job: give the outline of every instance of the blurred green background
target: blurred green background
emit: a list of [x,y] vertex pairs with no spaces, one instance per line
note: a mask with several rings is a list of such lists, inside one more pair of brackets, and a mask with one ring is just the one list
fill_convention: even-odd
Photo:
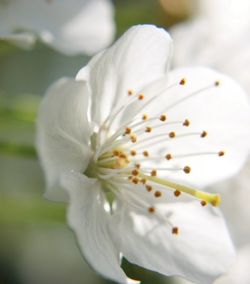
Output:
[[[84,56],[64,56],[41,44],[37,44],[33,50],[26,51],[0,41],[0,196],[0,284],[38,284],[42,283],[57,284],[111,283],[96,274],[85,262],[82,258],[73,234],[66,225],[65,216],[66,206],[48,201],[43,198],[44,183],[43,174],[36,157],[34,149],[35,125],[36,112],[41,98],[49,85],[57,79],[63,76],[74,77],[78,70],[88,62],[89,58]],[[173,24],[191,16],[195,9],[194,1],[187,0],[170,0],[166,1],[146,0],[120,0],[114,1],[116,17],[117,37],[134,24],[150,23],[167,28]],[[130,278],[141,279],[143,283],[172,283],[170,279],[132,265],[124,261],[123,266]]]

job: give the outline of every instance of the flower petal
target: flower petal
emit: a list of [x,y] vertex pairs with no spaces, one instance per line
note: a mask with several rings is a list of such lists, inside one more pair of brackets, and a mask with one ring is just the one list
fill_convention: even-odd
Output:
[[[152,129],[152,136],[163,135],[150,144],[141,144],[141,151],[148,150],[153,156],[156,155],[163,157],[160,164],[157,160],[154,164],[148,160],[148,165],[157,169],[162,168],[171,168],[174,170],[166,171],[158,171],[164,177],[178,180],[178,182],[186,182],[198,186],[204,186],[231,176],[239,171],[248,154],[250,145],[250,108],[245,94],[239,86],[231,79],[212,70],[203,68],[186,68],[173,71],[169,73],[168,87],[157,96],[156,99],[143,109],[150,117],[159,116],[164,112],[168,116],[164,127]],[[145,97],[149,96],[149,100],[158,90],[154,92],[152,87],[144,89]],[[189,166],[191,171],[188,175],[183,170],[185,166]],[[164,158],[167,153],[171,154],[173,158],[168,161]],[[188,126],[183,124],[186,119],[189,121]],[[185,77],[183,85],[178,83]],[[144,137],[137,140],[143,141]],[[142,166],[147,166],[147,161]],[[172,138],[168,134],[173,133]]]
[[[39,36],[43,42],[64,53],[71,55],[82,53],[92,54],[107,46],[112,40],[114,35],[113,8],[110,0],[78,0],[66,1],[44,0],[38,0],[34,1],[28,0],[21,0],[19,1],[10,1],[3,6],[0,11],[2,30],[14,36],[19,37],[14,31],[20,29],[30,31]],[[13,20],[10,23],[9,19]]]
[[64,171],[74,170],[83,172],[86,168],[89,160],[90,150],[88,145],[91,132],[87,116],[87,112],[89,104],[89,94],[85,83],[66,78],[58,81],[50,87],[41,105],[38,117],[37,126],[37,149],[46,175],[47,187],[46,194],[48,198],[56,200],[65,200],[65,193],[58,186],[60,176]]
[[111,215],[107,212],[104,209],[105,202],[100,183],[95,179],[90,179],[79,173],[72,173],[74,172],[63,175],[62,179],[62,183],[69,193],[70,198],[70,202],[68,214],[68,221],[71,228],[76,234],[79,244],[84,256],[90,265],[98,272],[105,277],[121,283],[139,283],[127,278],[120,266],[120,255],[119,251],[115,246],[110,235],[109,226]]
[[[176,204],[167,204],[157,205],[154,213],[143,214],[132,208],[125,207],[114,217],[116,221],[113,227],[118,232],[116,240],[124,256],[131,262],[144,267],[161,273],[165,275],[179,275],[198,283],[210,283],[221,274],[228,269],[234,255],[234,250],[222,217],[219,213],[212,210],[209,207],[203,208],[196,203],[180,203]],[[172,233],[172,229],[168,222],[179,228],[178,236]]]
[[94,95],[93,97],[92,116],[94,121],[99,124],[104,120],[114,107],[123,102],[127,95],[130,89],[136,92],[145,85],[165,75],[168,69],[169,64],[172,51],[172,41],[168,33],[163,30],[152,25],[139,25],[131,28],[111,47],[101,54],[99,54],[92,59],[88,66],[79,71],[76,79],[88,79]]

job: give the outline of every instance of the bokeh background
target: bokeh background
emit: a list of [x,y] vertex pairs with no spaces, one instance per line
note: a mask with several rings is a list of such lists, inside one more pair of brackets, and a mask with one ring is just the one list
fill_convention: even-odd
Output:
[[[67,226],[66,221],[66,205],[51,202],[43,199],[44,185],[44,180],[42,171],[37,160],[34,148],[36,112],[40,101],[48,86],[57,79],[63,76],[74,77],[79,69],[88,62],[89,57],[83,55],[79,56],[69,56],[63,55],[40,43],[36,44],[35,48],[30,51],[24,50],[0,40],[0,284],[86,284],[91,283],[96,284],[113,283],[97,275],[82,258],[73,234]],[[137,24],[149,23],[168,28],[178,23],[194,17],[198,8],[198,2],[194,0],[125,0],[114,0],[116,32],[116,37],[118,37],[131,26]],[[173,283],[172,279],[143,269],[124,261],[123,266],[128,275],[135,279],[141,279],[143,284]]]

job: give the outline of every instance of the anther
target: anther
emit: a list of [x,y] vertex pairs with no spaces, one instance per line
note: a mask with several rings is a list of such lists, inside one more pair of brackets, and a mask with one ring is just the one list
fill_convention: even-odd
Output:
[[135,178],[132,178],[132,182],[135,184],[138,184],[139,183],[139,179],[137,177],[133,177]]
[[133,169],[131,172],[132,175],[134,176],[138,176],[139,172],[137,169]]
[[207,205],[207,202],[203,200],[200,202],[203,207]]
[[132,128],[127,127],[126,129],[125,127],[125,131],[124,134],[130,134],[132,130],[130,129]]
[[220,85],[220,81],[215,81],[214,84],[214,86],[218,87]]
[[148,115],[147,114],[143,114],[142,116],[142,120],[144,120],[144,121],[148,119]]
[[190,125],[190,121],[187,119],[185,119],[184,123],[183,121],[183,126],[189,127],[188,126]]
[[184,78],[182,78],[179,83],[181,85],[185,85],[186,83],[186,79]]
[[140,169],[141,165],[140,163],[136,163],[135,166],[137,169]]
[[131,134],[130,137],[131,142],[133,143],[137,142],[137,138],[136,134]]
[[152,186],[150,185],[146,185],[146,189],[149,193],[150,192],[152,191]]
[[219,155],[220,157],[225,155],[225,152],[223,151],[219,151],[218,153],[218,157]]
[[128,95],[130,96],[134,94],[134,91],[131,89],[128,90]]
[[167,117],[167,116],[163,114],[164,115],[162,115],[158,118],[162,121],[166,121]]
[[177,227],[173,227],[172,230],[172,234],[177,235],[179,234],[179,228]]
[[152,127],[148,126],[147,126],[145,130],[145,132],[150,133],[152,131]]
[[166,154],[166,157],[165,155],[166,160],[170,160],[174,157],[170,154]]
[[114,150],[113,153],[114,156],[119,156],[120,155],[120,151],[116,150]]
[[189,174],[191,172],[191,168],[189,166],[185,166],[183,169],[183,171],[187,174]]
[[139,100],[143,100],[144,98],[144,94],[139,94],[138,97]]
[[131,150],[130,153],[131,156],[136,156],[136,151],[135,150]]
[[144,186],[145,185],[147,181],[144,177],[142,180],[141,178],[141,182]]
[[203,131],[200,136],[202,138],[206,137],[208,134],[206,131]]
[[151,172],[151,176],[157,176],[157,172],[154,168]]
[[179,190],[175,190],[174,193],[175,196],[177,197],[181,195],[181,192]]
[[170,138],[175,138],[176,136],[175,132],[170,132],[169,135]]
[[143,155],[146,157],[150,156],[149,155],[149,152],[147,151],[143,151]]
[[149,207],[148,210],[149,213],[154,213],[155,212],[155,208],[153,207]]
[[155,197],[157,198],[161,197],[162,193],[160,191],[156,191],[154,194]]

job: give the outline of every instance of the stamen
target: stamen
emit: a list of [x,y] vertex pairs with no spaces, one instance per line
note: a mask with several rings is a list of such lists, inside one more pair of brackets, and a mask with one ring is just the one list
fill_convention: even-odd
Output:
[[136,156],[136,154],[137,154],[135,150],[131,150],[130,153],[131,156]]
[[215,81],[214,85],[217,87],[220,86],[220,81],[216,80],[218,81]]
[[159,119],[161,120],[159,121],[164,121],[162,122],[166,121],[167,117],[164,113],[163,115],[161,115]]
[[149,157],[149,152],[145,150],[144,152],[143,150],[143,154],[145,157]]
[[153,188],[152,187],[151,185],[146,185],[146,190],[149,192],[151,192]]
[[134,94],[134,91],[131,89],[128,90],[128,95],[130,96]]
[[139,100],[143,100],[145,96],[143,95],[145,94],[139,94],[138,97]]
[[170,160],[174,157],[170,154],[166,154],[166,157],[165,155],[166,160]]
[[219,153],[218,151],[218,156],[220,156],[220,157],[225,155],[225,152],[224,151],[220,151]]
[[202,206],[206,206],[207,204],[207,202],[203,200],[202,199],[201,204]]
[[135,170],[132,170],[131,174],[134,176],[138,176],[139,173],[137,169],[133,169]]
[[125,129],[124,134],[127,135],[125,134],[130,134],[132,130],[132,129],[128,127],[126,128]]
[[175,190],[174,193],[175,196],[177,197],[181,195],[181,192],[179,190]]
[[206,131],[202,131],[201,136],[200,134],[201,138],[205,138],[208,134]]
[[134,133],[130,135],[130,139],[132,143],[136,143],[137,141],[137,137],[135,133]]
[[169,135],[170,138],[175,138],[176,137],[176,133],[174,132],[170,132]]
[[189,166],[185,166],[183,169],[183,171],[187,174],[189,174],[191,172],[191,168]]
[[151,176],[157,176],[157,172],[154,168],[151,172]]
[[142,116],[142,120],[145,120],[143,121],[148,120],[148,115],[147,114],[143,114]]
[[145,130],[145,132],[150,133],[152,131],[152,127],[148,126],[147,126]]
[[182,78],[179,83],[181,85],[185,85],[186,83],[186,79],[184,78]]

